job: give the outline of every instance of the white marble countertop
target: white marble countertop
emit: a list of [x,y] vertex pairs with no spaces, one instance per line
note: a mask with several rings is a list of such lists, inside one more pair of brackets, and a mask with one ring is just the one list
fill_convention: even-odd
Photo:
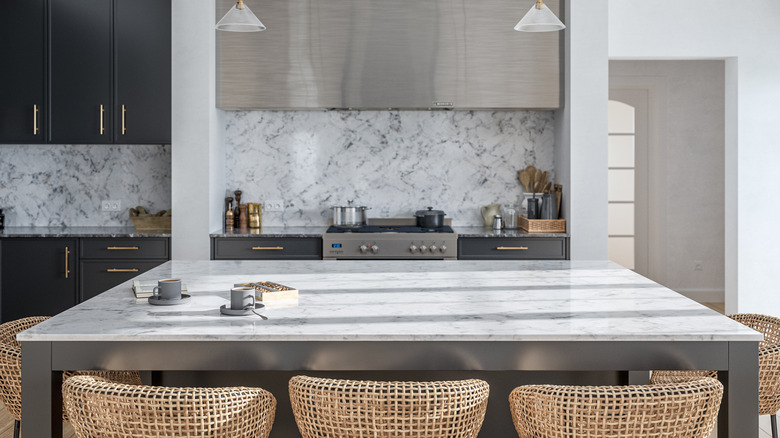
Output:
[[[155,306],[134,298],[129,281],[58,315],[18,336],[23,341],[470,341],[759,341],[763,336],[687,298],[611,262],[561,261],[170,261],[136,278],[141,279],[182,278],[193,298],[187,304],[165,307]],[[258,311],[269,318],[265,321],[256,315],[236,317],[220,315],[219,306],[229,303],[229,289],[235,282],[271,280],[300,290],[298,302],[269,303]]]

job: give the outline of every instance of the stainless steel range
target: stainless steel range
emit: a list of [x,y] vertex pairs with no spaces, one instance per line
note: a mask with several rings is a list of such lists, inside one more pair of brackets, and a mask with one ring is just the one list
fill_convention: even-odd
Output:
[[422,228],[417,226],[416,218],[395,218],[391,219],[368,219],[367,225],[352,227],[343,227],[331,226],[323,235],[323,260],[383,259],[452,260],[457,259],[457,235],[451,227],[450,219],[444,219],[444,226],[436,228]]

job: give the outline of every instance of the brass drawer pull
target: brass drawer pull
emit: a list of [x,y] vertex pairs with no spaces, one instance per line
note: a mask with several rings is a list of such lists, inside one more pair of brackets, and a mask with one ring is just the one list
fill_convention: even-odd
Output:
[[70,254],[69,247],[65,246],[65,278],[68,279],[70,271],[69,270],[69,256]]
[[252,250],[284,250],[284,247],[280,246],[275,246],[277,247],[252,247]]
[[101,103],[100,108],[99,119],[100,125],[100,129],[99,131],[100,135],[104,135],[104,130],[105,132],[104,125],[104,115],[105,109],[104,111],[104,107]]
[[38,135],[39,130],[38,115],[39,110],[36,103],[35,103],[33,112],[34,116],[33,122],[34,126],[33,135]]
[[106,270],[108,271],[106,272],[113,273],[124,273],[135,272],[139,272],[139,269],[135,268],[125,269],[110,268]]
[[522,247],[506,247],[500,246],[496,248],[496,249],[500,251],[508,251],[523,250],[527,250],[530,248],[521,246]]
[[124,105],[122,105],[122,130],[121,134],[124,135],[126,135],[126,106]]
[[135,246],[131,246],[133,247],[108,247],[105,249],[110,250],[139,250],[139,247]]

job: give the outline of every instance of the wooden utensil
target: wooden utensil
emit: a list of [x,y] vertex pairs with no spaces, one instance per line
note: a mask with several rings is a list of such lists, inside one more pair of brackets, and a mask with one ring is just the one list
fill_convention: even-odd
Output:
[[546,194],[549,193],[550,193],[550,189],[552,184],[551,182],[547,182],[544,186],[542,192]]
[[535,180],[535,192],[540,192],[543,186],[542,175],[543,175],[541,170],[537,169],[535,173],[534,182]]
[[519,173],[519,177],[520,181],[524,187],[526,193],[527,192],[529,191],[530,183],[530,178],[527,171],[522,169]]
[[547,181],[548,173],[549,172],[545,171],[542,174],[542,184],[545,185]]

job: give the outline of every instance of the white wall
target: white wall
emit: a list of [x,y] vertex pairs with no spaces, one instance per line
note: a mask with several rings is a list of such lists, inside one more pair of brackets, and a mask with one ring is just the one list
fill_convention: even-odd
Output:
[[607,259],[607,126],[608,74],[607,39],[607,0],[582,1],[576,0],[566,0],[564,22],[567,26],[563,36],[565,40],[564,73],[564,100],[562,108],[556,113],[556,144],[555,149],[556,173],[564,186],[563,214],[568,220],[567,225],[571,234],[570,243],[570,255],[572,259]]
[[690,0],[683,2],[667,0],[611,0],[609,4],[609,55],[611,59],[726,59],[726,161],[725,190],[726,312],[755,312],[780,315],[780,299],[775,272],[780,250],[780,237],[774,232],[780,212],[779,194],[780,174],[776,168],[780,160],[780,80],[780,59],[777,43],[780,39],[780,3],[775,0],[758,0],[745,5],[724,0]]
[[224,148],[221,140],[222,130],[221,116],[215,105],[215,9],[213,0],[173,0],[172,41],[172,151],[171,156],[172,178],[171,184],[172,200],[172,255],[173,259],[207,260],[210,256],[209,233],[220,228],[222,224],[220,214],[224,200]]

